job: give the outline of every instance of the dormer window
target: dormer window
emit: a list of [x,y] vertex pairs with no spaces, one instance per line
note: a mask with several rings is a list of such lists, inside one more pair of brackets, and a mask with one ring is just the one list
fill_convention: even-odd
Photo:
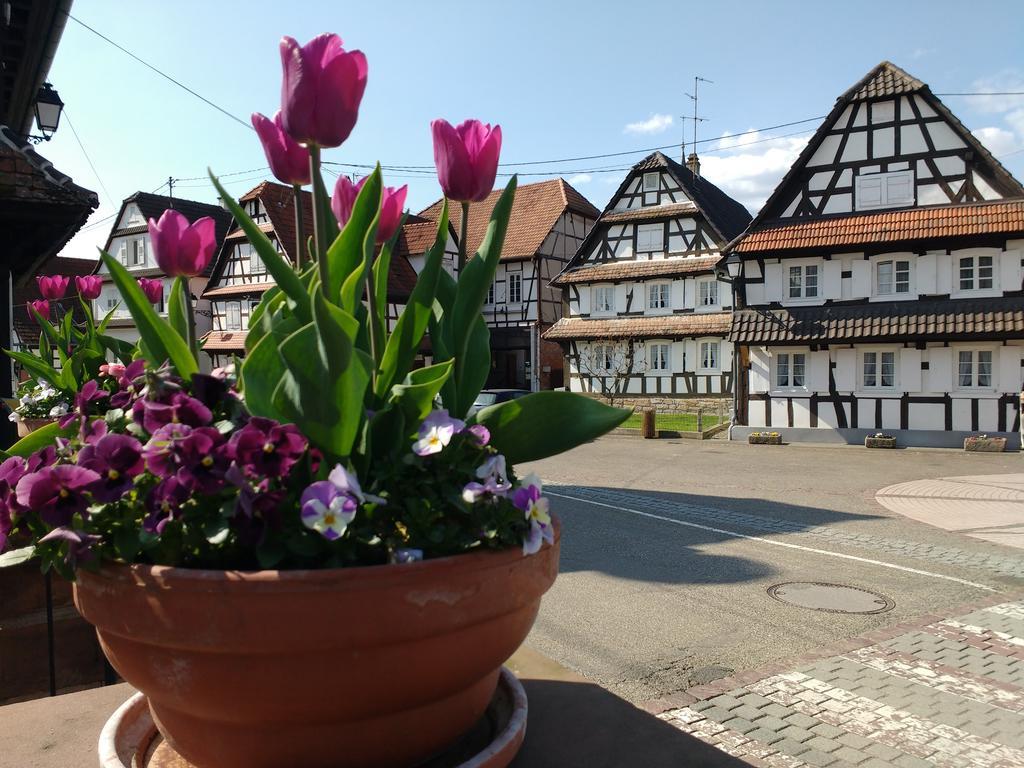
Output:
[[643,205],[656,205],[658,202],[658,195],[660,187],[660,173],[656,172],[643,173],[642,183],[643,199]]
[[909,170],[883,173],[867,174],[857,176],[855,185],[857,210],[866,210],[914,205],[914,172]]
[[132,204],[127,207],[124,216],[124,222],[123,226],[128,227],[141,225],[145,223],[144,219],[139,209],[136,205]]

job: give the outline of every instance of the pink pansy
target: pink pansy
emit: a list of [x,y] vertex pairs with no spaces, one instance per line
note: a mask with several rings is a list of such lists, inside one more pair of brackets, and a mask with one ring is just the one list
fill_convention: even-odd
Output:
[[280,110],[271,119],[257,112],[252,115],[251,120],[263,147],[271,171],[278,180],[287,185],[305,185],[310,183],[310,157],[308,149],[295,141],[283,129]]
[[37,276],[37,282],[40,293],[44,299],[51,300],[58,300],[64,297],[70,281],[70,276],[54,275],[52,276]]
[[341,38],[335,34],[321,34],[302,47],[291,37],[284,37],[279,45],[283,71],[281,99],[281,117],[283,127],[296,142],[336,148],[346,140],[357,122],[359,108],[367,80],[367,60],[361,51],[344,51]]
[[[400,224],[407,193],[407,184],[399,188],[385,187],[383,189],[378,227],[376,234],[376,243],[381,244],[391,239]],[[340,227],[344,227],[351,216],[356,199],[368,176],[354,184],[345,176],[340,176],[337,180],[331,202],[332,211]]]
[[435,164],[440,184],[445,195],[450,200],[464,202],[478,202],[484,200],[493,188],[496,176],[502,138],[500,125],[492,127],[477,120],[468,120],[456,127],[441,118],[431,122],[433,138]]
[[75,279],[77,291],[83,300],[95,300],[100,296],[103,282],[101,277],[97,275],[90,275],[88,276],[76,276]]
[[447,409],[441,409],[431,412],[421,425],[418,434],[418,440],[414,443],[413,452],[420,456],[427,456],[441,452],[450,442],[455,433],[462,431],[465,426],[463,421],[449,417]]
[[190,224],[185,216],[173,209],[166,209],[159,220],[152,219],[148,220],[148,228],[156,260],[162,271],[169,276],[195,276],[203,273],[211,260],[216,246],[216,225],[211,217],[203,217]]

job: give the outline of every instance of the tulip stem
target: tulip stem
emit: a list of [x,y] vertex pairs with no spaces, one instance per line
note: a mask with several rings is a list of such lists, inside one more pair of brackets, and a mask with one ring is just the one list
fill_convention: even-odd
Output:
[[296,266],[301,270],[307,260],[308,254],[304,223],[303,202],[303,197],[301,185],[293,185],[294,195],[296,243]]
[[470,202],[464,200],[461,204],[462,210],[461,227],[459,240],[458,263],[458,274],[460,278],[467,261],[467,251],[466,238],[468,226]]
[[310,156],[310,161],[313,202],[314,242],[314,253],[319,265],[321,283],[325,291],[330,284],[329,277],[329,268],[324,252],[326,233],[326,223],[324,215],[328,202],[321,199],[322,182],[318,183],[320,176],[320,147],[314,143],[310,143],[308,147]]
[[181,299],[183,315],[185,320],[186,342],[196,361],[199,362],[198,345],[196,335],[196,329],[194,309],[192,305],[191,295],[189,282],[187,278],[183,276],[179,276],[175,278],[179,283],[179,294]]

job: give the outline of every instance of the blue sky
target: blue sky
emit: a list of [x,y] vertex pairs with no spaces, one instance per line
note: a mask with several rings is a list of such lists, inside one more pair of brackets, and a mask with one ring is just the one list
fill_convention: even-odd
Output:
[[[348,142],[325,157],[338,162],[428,166],[433,162],[428,121],[439,116],[455,122],[471,116],[501,124],[504,135],[502,162],[515,163],[646,149],[679,142],[695,74],[714,82],[701,85],[699,138],[725,139],[699,145],[704,175],[754,210],[779,181],[817,122],[729,139],[729,134],[825,115],[836,97],[880,61],[887,58],[929,84],[934,92],[1024,91],[1024,15],[1017,1],[823,3],[819,2],[540,2],[323,2],[310,0],[226,2],[77,0],[71,14],[244,120],[255,110],[271,115],[279,104],[280,66],[277,43],[285,33],[303,42],[321,31],[338,32],[348,48],[361,48],[369,59],[369,78],[359,123]],[[220,175],[258,169],[224,179],[238,196],[269,175],[255,134],[142,66],[70,19],[49,77],[66,104],[66,119],[54,139],[38,149],[57,167],[100,195],[101,205],[91,223],[113,214],[121,199],[137,190],[151,191],[171,176],[178,179],[175,196],[214,201],[210,183],[198,179],[209,165]],[[1019,179],[1024,177],[1024,97],[943,99]],[[521,183],[562,175],[601,209],[628,167],[644,155],[640,151],[621,157],[503,168],[541,175],[521,177]],[[409,205],[415,212],[440,196],[432,173],[389,174],[390,184],[410,184]],[[90,257],[106,238],[110,221],[88,227],[65,248],[64,255]],[[73,124],[103,183],[92,172],[67,122]],[[692,138],[692,121],[685,121],[686,139]]]

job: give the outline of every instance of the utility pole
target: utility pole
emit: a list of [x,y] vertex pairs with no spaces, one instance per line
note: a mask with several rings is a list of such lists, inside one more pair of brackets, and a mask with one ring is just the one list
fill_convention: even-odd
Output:
[[169,196],[169,201],[173,201],[173,188],[175,180],[173,177],[169,176],[167,182],[169,190],[168,198]]
[[[708,120],[709,118],[698,116],[698,86],[701,81],[712,85],[714,81],[695,75],[693,93],[685,93],[693,101],[693,116],[689,118],[683,116],[681,119],[685,126],[685,120],[690,119],[693,121],[693,139],[692,154],[695,161],[697,150],[697,133],[698,123]],[[683,150],[681,162],[687,164],[687,159],[685,151],[685,128],[684,131]]]

